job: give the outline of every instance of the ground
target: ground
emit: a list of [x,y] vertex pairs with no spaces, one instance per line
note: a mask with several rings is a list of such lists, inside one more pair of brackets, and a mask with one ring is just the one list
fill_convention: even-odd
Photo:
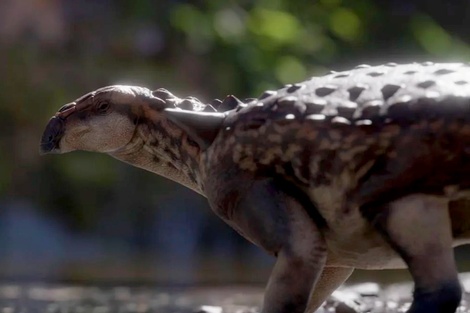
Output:
[[[10,284],[2,283],[0,287],[0,313],[82,313],[86,312],[103,313],[236,313],[259,312],[263,291],[263,287],[243,286],[221,286],[180,288],[134,287],[123,286],[105,287],[77,285],[51,284]],[[317,313],[351,313],[355,312],[384,313],[405,312],[410,302],[412,284],[408,282],[381,287],[374,283],[364,283],[346,286],[335,293],[330,301]],[[470,294],[465,291],[459,313],[465,313],[470,311],[465,305],[470,302]],[[465,290],[470,290],[470,273],[461,274],[461,279]]]

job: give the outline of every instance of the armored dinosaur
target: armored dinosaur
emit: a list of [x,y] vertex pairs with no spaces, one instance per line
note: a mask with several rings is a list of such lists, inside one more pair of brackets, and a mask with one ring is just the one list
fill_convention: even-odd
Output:
[[132,86],[108,86],[89,93],[62,107],[50,120],[43,134],[40,147],[42,153],[62,153],[78,150],[101,152],[125,162],[171,179],[205,196],[214,212],[244,237],[277,258],[266,288],[262,313],[314,312],[331,293],[346,280],[355,268],[368,269],[408,268],[416,285],[409,313],[435,313],[454,312],[460,303],[462,293],[452,247],[470,242],[470,213],[461,202],[470,200],[470,64],[440,64],[427,62],[400,65],[393,63],[377,66],[361,65],[349,71],[334,72],[263,93],[260,97],[243,102],[232,96],[205,104],[194,98],[178,98],[165,89],[154,90]]

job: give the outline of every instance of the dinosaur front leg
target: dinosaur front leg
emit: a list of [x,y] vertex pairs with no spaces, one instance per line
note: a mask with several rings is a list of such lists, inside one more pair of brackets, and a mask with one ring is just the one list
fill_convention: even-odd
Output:
[[403,259],[407,264],[415,283],[414,300],[408,313],[454,313],[461,299],[461,290],[453,254],[451,227],[447,201],[434,196],[422,195],[411,195],[378,207],[371,207],[368,212],[380,212],[370,217],[373,224]]
[[[227,221],[244,236],[249,240],[258,245],[277,257],[277,260],[267,285],[262,312],[267,313],[299,313],[305,311],[310,292],[321,274],[326,260],[326,243],[320,231],[303,206],[295,199],[289,196],[269,179],[245,184],[242,191],[238,190],[231,194],[230,205],[231,214]],[[226,199],[223,203],[227,203]]]

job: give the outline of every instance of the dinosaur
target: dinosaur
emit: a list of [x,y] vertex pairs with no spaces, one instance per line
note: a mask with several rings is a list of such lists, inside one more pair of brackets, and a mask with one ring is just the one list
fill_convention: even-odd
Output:
[[258,98],[241,101],[232,96],[206,104],[193,97],[179,98],[165,89],[152,90],[134,86],[110,86],[95,90],[62,107],[49,121],[41,140],[41,153],[64,153],[76,150],[101,152],[132,165],[171,179],[206,197],[213,211],[240,234],[275,257],[276,261],[267,285],[262,309],[263,313],[314,312],[334,290],[346,280],[355,268],[366,269],[408,268],[415,285],[410,313],[435,313],[454,312],[460,303],[462,290],[453,254],[453,247],[470,242],[470,213],[466,209],[470,194],[470,64],[425,62],[408,64],[390,63],[378,66],[361,65],[349,71],[334,72],[264,93]]

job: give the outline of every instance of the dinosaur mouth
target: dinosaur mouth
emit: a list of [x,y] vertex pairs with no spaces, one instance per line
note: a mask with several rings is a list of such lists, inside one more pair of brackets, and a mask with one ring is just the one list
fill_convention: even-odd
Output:
[[64,120],[60,117],[52,117],[49,121],[42,136],[40,146],[40,153],[43,154],[56,153],[60,153],[60,148],[59,144],[64,132]]

